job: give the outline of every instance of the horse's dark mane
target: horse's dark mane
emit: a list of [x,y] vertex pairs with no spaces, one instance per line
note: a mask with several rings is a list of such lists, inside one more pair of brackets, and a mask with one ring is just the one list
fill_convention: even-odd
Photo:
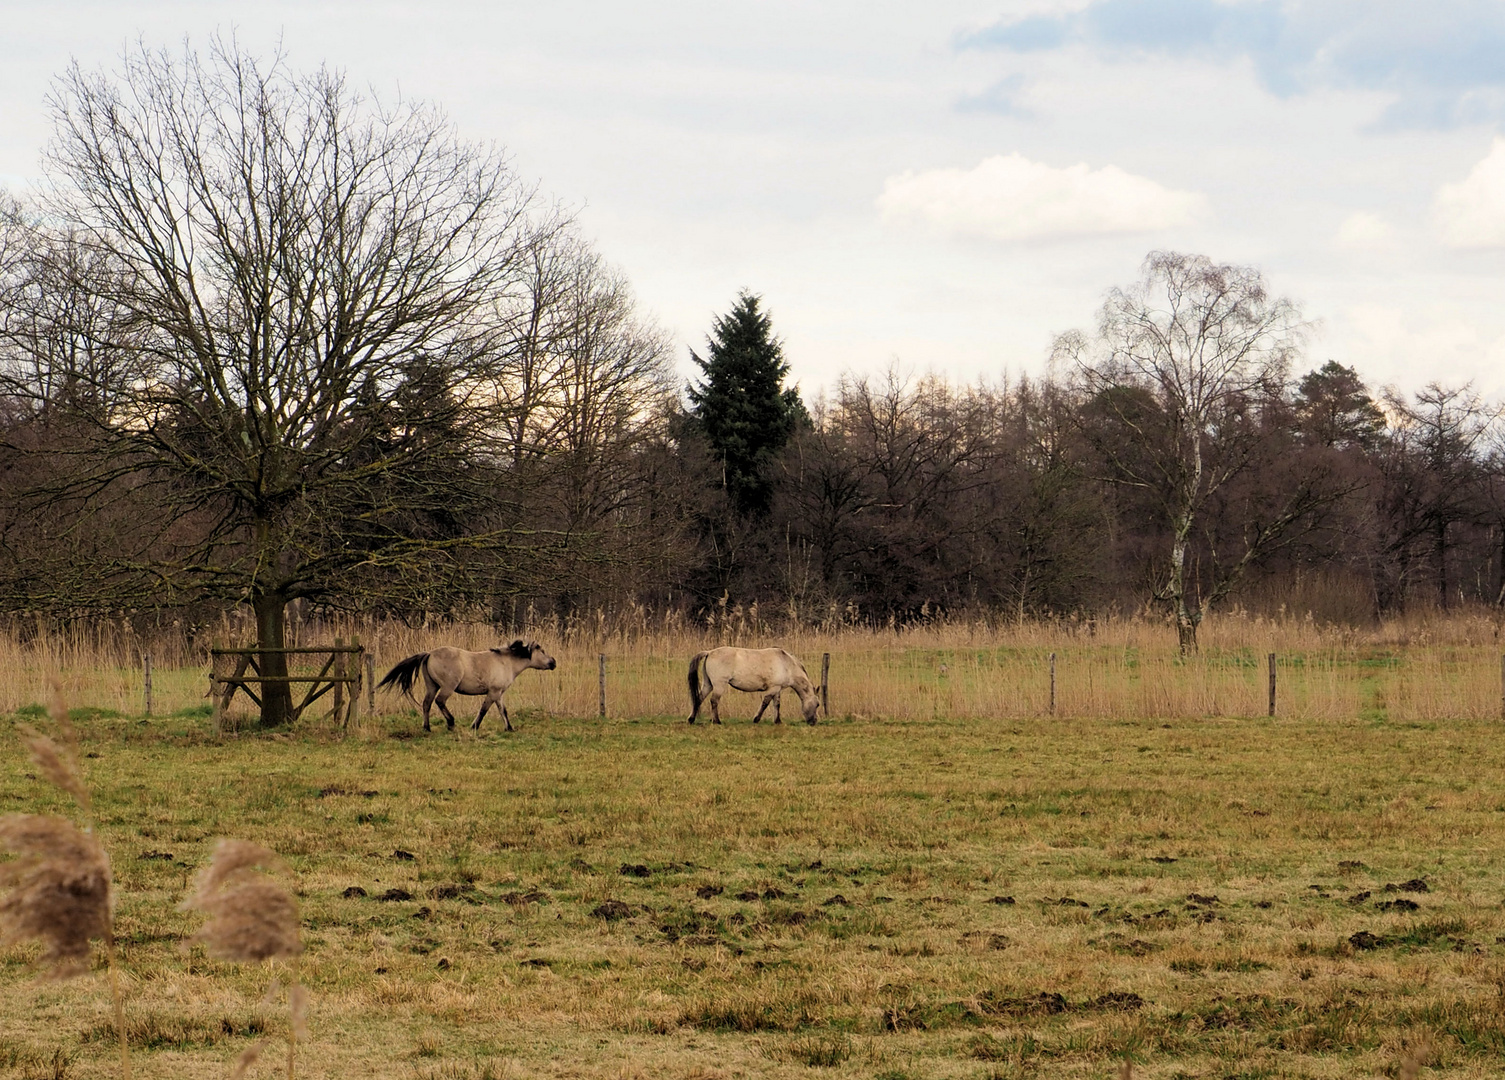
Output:
[[518,638],[505,649],[493,648],[491,651],[499,655],[509,655],[518,659],[528,660],[532,658],[532,654],[537,645],[528,645]]

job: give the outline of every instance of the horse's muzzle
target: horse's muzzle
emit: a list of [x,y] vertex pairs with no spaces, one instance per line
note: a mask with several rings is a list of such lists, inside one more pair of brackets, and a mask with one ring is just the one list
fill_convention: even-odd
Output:
[[547,670],[555,670],[557,666],[557,661],[551,658],[548,665]]

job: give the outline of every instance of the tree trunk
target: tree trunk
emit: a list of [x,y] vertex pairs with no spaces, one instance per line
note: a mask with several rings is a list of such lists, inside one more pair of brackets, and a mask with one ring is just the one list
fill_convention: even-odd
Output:
[[1498,554],[1498,571],[1495,607],[1505,607],[1505,520],[1494,526],[1497,531],[1499,549]]
[[1197,651],[1197,630],[1200,613],[1192,610],[1187,599],[1186,563],[1188,551],[1187,536],[1190,532],[1192,516],[1189,511],[1182,514],[1176,522],[1172,546],[1169,583],[1166,594],[1173,607],[1177,630],[1180,655],[1185,656]]
[[[280,650],[285,648],[285,608],[287,601],[280,593],[254,595],[253,606],[257,621],[258,645],[264,650]],[[261,683],[262,712],[260,725],[264,728],[278,727],[290,723],[293,718],[293,710],[291,688],[287,682]],[[287,654],[279,651],[266,651],[259,654],[258,663],[262,675],[284,677],[288,674]]]
[[1437,583],[1439,603],[1442,610],[1446,611],[1450,608],[1448,583],[1446,566],[1447,544],[1446,539],[1447,523],[1444,521],[1439,523],[1435,530],[1434,539],[1434,546],[1437,563]]
[[1198,649],[1197,636],[1197,620],[1183,605],[1177,612],[1176,621],[1178,637],[1179,652],[1183,657],[1196,653]]

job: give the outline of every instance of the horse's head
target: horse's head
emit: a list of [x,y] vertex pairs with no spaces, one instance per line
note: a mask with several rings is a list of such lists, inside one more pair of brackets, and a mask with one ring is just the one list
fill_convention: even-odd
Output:
[[807,681],[805,690],[799,690],[804,718],[809,725],[816,725],[820,702],[819,690]]
[[544,670],[554,670],[557,665],[555,659],[547,654],[540,644],[536,642],[525,643],[520,639],[511,644],[507,650],[508,654],[520,660],[526,661],[528,667]]

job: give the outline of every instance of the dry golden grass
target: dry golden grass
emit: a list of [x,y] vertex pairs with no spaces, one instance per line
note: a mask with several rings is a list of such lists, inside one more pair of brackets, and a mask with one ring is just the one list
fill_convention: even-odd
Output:
[[[197,921],[177,909],[218,835],[229,831],[276,851],[298,875],[309,1005],[306,1075],[421,1078],[813,1076],[929,1080],[948,1077],[1112,1077],[1131,1059],[1134,1077],[1496,1076],[1505,1044],[1505,869],[1505,750],[1493,719],[1402,720],[1377,713],[1283,718],[852,716],[806,725],[688,727],[681,713],[600,720],[547,714],[548,677],[528,672],[536,697],[514,734],[415,736],[411,716],[379,718],[361,739],[336,740],[316,721],[291,734],[210,739],[202,715],[153,720],[80,714],[83,760],[105,843],[116,853],[118,946],[130,981],[128,1029],[140,1076],[218,1075],[288,1021],[262,999],[266,970],[179,951]],[[30,983],[33,949],[0,951],[0,1078],[110,1076],[113,1025],[98,986]],[[13,740],[0,743],[0,798],[8,809],[47,811],[60,803]],[[900,665],[918,643],[877,656]],[[265,1058],[244,1075],[272,1075]]]
[[[1317,625],[1306,619],[1264,619],[1235,613],[1216,617],[1203,626],[1201,654],[1183,660],[1166,625],[1142,619],[1066,620],[1040,623],[938,622],[880,631],[838,626],[777,632],[756,613],[735,610],[710,625],[692,625],[677,617],[585,621],[535,620],[525,636],[539,638],[561,662],[554,673],[529,672],[508,695],[509,706],[561,716],[594,717],[598,706],[598,655],[607,655],[608,713],[616,717],[667,716],[688,709],[684,684],[688,655],[715,644],[783,645],[802,658],[817,679],[822,652],[831,652],[831,699],[834,714],[914,720],[948,716],[1000,720],[1049,715],[1049,654],[1056,654],[1059,717],[1174,718],[1265,715],[1267,704],[1267,653],[1278,654],[1278,715],[1303,719],[1363,716],[1401,721],[1499,718],[1502,710],[1500,616],[1493,609],[1444,617],[1424,614],[1362,630]],[[142,712],[142,653],[154,654],[154,711],[160,716],[207,710],[208,645],[250,643],[245,620],[229,619],[189,641],[173,633],[141,641],[123,624],[107,622],[29,638],[0,634],[0,666],[13,676],[0,686],[0,710],[15,710],[49,698],[49,681],[59,677],[70,700],[127,716]],[[483,649],[511,638],[487,625],[447,623],[417,630],[397,623],[298,623],[294,643],[311,645],[359,637],[376,658],[378,674],[398,659],[445,642]],[[231,722],[245,725],[248,705],[239,698]],[[378,713],[406,707],[396,697],[378,701]]]

